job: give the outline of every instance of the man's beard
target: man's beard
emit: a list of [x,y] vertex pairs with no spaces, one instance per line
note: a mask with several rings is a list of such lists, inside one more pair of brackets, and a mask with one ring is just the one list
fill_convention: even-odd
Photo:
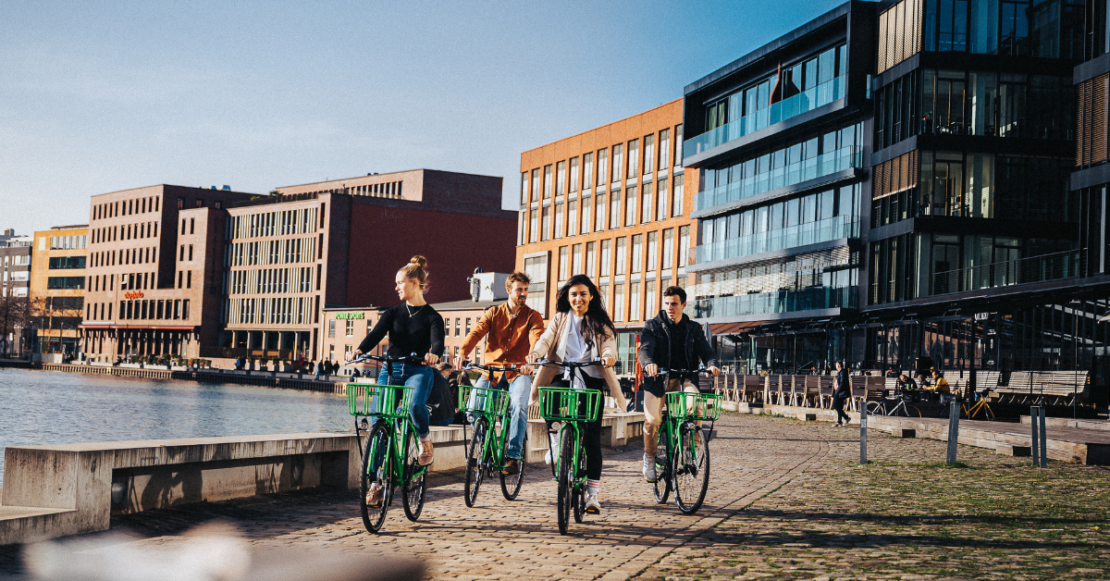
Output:
[[510,306],[514,308],[518,308],[526,304],[527,297],[520,298],[519,301],[514,297],[510,297]]

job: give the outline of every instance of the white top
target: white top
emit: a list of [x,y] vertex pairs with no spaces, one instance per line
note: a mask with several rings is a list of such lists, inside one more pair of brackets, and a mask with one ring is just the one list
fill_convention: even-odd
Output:
[[[582,335],[583,318],[568,312],[568,329],[566,340],[564,361],[575,362],[590,361],[596,359],[593,348],[588,346]],[[584,390],[586,386],[578,373],[574,373],[571,387]],[[595,378],[602,378],[600,370],[595,366],[581,368],[588,375]],[[563,380],[570,380],[572,369],[564,369]]]

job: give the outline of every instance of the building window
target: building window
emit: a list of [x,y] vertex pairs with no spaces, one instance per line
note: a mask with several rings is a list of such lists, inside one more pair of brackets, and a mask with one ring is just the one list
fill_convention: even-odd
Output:
[[524,270],[531,280],[528,297],[526,302],[529,307],[539,312],[542,316],[546,318],[546,310],[547,300],[546,296],[547,268],[547,254],[545,253],[539,256],[524,259]]
[[648,135],[643,138],[644,144],[644,152],[643,175],[649,175],[653,173],[654,169],[655,154],[654,145],[654,135]]
[[626,273],[626,250],[627,237],[620,237],[616,239],[616,270],[615,274],[622,275]]
[[679,247],[678,251],[679,257],[679,268],[682,269],[689,265],[688,264],[690,243],[690,226],[682,226],[679,230]]
[[625,208],[625,226],[632,226],[636,224],[636,218],[637,204],[636,200],[637,194],[637,188],[633,186],[626,189]]
[[658,243],[658,232],[654,231],[647,234],[647,261],[645,269],[648,273],[652,273],[656,271],[658,267],[657,259],[658,257],[657,249]]
[[538,210],[533,208],[530,212],[529,227],[529,242],[534,243],[538,241],[539,228],[537,223],[538,215]]
[[612,174],[611,181],[615,183],[620,181],[623,167],[623,148],[622,144],[617,144],[612,147],[613,151],[612,170]]
[[579,187],[579,159],[575,157],[570,160],[570,175],[569,192],[574,193],[578,191]]
[[591,232],[592,224],[592,218],[591,207],[593,203],[593,200],[588,191],[584,191],[580,202],[581,212],[581,234],[587,234]]
[[345,327],[345,337],[354,337],[354,320],[347,320]]
[[680,217],[684,215],[683,203],[684,203],[684,175],[676,175],[673,180],[674,182],[674,190],[673,192],[674,204],[673,217]]
[[642,185],[643,198],[641,205],[642,223],[647,223],[651,222],[654,211],[653,198],[653,184],[649,182]]
[[563,196],[566,192],[566,161],[561,161],[556,164],[556,196]]
[[669,150],[670,142],[669,137],[670,133],[669,129],[664,129],[660,131],[659,138],[659,148],[658,152],[659,156],[659,161],[658,166],[660,170],[668,169],[669,155]]
[[619,322],[625,320],[624,313],[625,315],[624,294],[624,284],[616,284],[614,287],[614,320]]
[[521,198],[520,200],[521,206],[526,206],[528,203],[528,178],[529,172],[526,171],[521,173]]
[[540,235],[541,241],[547,241],[550,237],[550,216],[551,206],[544,206],[541,211],[541,216]]
[[546,200],[551,198],[552,188],[552,166],[549,164],[544,167],[543,199]]
[[674,267],[673,260],[673,249],[674,229],[665,229],[663,232],[663,239],[662,243],[663,247],[663,256],[662,269],[670,269]]
[[569,279],[568,272],[568,249],[565,245],[558,249],[558,285],[561,287],[564,282]]
[[577,214],[578,201],[572,198],[567,205],[568,236],[574,236],[578,234],[578,212]]
[[642,317],[641,313],[640,294],[640,284],[637,282],[633,282],[630,286],[630,297],[629,301],[630,305],[630,312],[629,321],[635,321],[640,320]]
[[606,197],[605,192],[599,190],[596,195],[596,218],[595,231],[598,232],[604,231],[605,227],[605,222],[607,218],[606,207]]
[[619,187],[612,192],[610,208],[610,215],[609,228],[614,230],[621,227],[620,221],[621,219],[620,207],[621,197],[621,193]]
[[554,239],[560,239],[563,237],[563,204],[558,202],[555,204],[555,225]]
[[656,283],[653,279],[646,282],[645,297],[645,320],[652,318],[657,314],[660,309],[658,300],[659,296],[656,292]]
[[592,278],[598,276],[597,272],[595,271],[596,263],[596,242],[590,242],[586,244],[586,260],[585,269],[583,272]]
[[328,337],[333,339],[336,335],[336,321],[330,319],[328,329]]
[[597,175],[596,186],[603,186],[607,184],[606,171],[607,173],[607,157],[608,153],[606,148],[598,151],[597,158]]
[[602,278],[607,278],[612,274],[610,269],[611,263],[611,240],[603,240],[601,243],[601,253],[600,272],[599,276]]
[[465,331],[468,336],[471,331],[472,319],[468,316],[465,320]]
[[456,337],[461,336],[462,327],[461,318],[456,317],[454,320],[454,334]]
[[642,249],[643,235],[640,234],[632,236],[632,245],[631,272],[634,274],[641,273],[641,268],[643,255],[642,254]]
[[659,221],[667,220],[669,207],[668,202],[668,178],[659,178],[657,185],[657,190],[658,206],[656,215],[656,219]]
[[627,175],[629,179],[636,178],[639,174],[639,139],[634,139],[629,142],[628,147],[628,170]]
[[575,244],[572,248],[572,260],[571,273],[572,275],[583,274],[582,265],[582,244]]

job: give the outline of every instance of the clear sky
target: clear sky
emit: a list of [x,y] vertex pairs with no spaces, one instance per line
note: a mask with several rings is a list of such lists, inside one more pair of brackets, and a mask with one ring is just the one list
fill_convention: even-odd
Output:
[[505,202],[516,199],[520,152],[648,109],[679,97],[687,84],[842,3],[828,0],[607,1],[523,2],[412,0],[401,2],[358,1],[77,1],[5,0],[0,3],[0,229],[13,227],[23,234],[61,224],[87,223],[90,195],[162,183],[202,187],[230,185],[236,190],[265,193],[279,186],[419,168],[439,169],[505,177]]

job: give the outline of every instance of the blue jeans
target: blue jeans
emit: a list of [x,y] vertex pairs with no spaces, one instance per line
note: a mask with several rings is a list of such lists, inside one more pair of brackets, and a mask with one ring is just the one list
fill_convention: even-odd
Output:
[[[520,374],[509,384],[503,375],[496,388],[503,390],[508,389],[510,398],[509,411],[510,422],[508,443],[505,457],[519,460],[522,456],[522,447],[527,427],[528,406],[531,388],[531,376]],[[475,387],[489,388],[489,383],[484,375],[476,381]]]
[[[430,419],[426,404],[433,385],[433,371],[431,367],[425,366],[417,366],[394,363],[392,366],[394,371],[392,381],[388,373],[389,365],[383,366],[376,382],[381,385],[402,385],[413,387],[414,391],[410,417],[416,432],[421,438],[425,437],[430,433],[429,424]],[[373,426],[377,418],[371,417],[370,421]]]

